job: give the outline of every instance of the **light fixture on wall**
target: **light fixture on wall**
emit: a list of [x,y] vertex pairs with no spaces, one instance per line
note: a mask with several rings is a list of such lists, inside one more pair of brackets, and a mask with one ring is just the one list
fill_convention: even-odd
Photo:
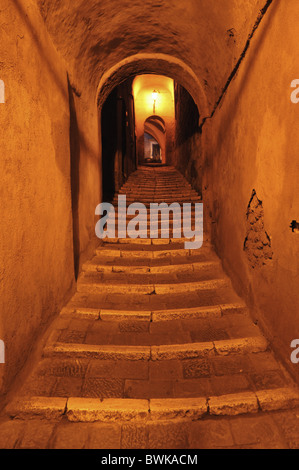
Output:
[[153,90],[152,94],[153,102],[153,114],[155,114],[156,102],[158,95],[158,91],[154,90]]

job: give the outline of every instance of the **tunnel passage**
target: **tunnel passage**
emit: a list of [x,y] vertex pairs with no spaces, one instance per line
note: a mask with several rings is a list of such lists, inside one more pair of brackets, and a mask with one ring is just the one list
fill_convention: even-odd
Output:
[[[187,90],[170,77],[151,73],[130,77],[123,81],[110,92],[99,111],[101,125],[103,201],[111,201],[120,188],[125,182],[131,173],[143,164],[166,165],[172,165],[176,167],[191,181],[202,181],[200,175],[202,152],[199,131],[199,123],[200,113],[193,99]],[[99,96],[98,103],[102,102]]]
[[149,135],[159,144],[161,151],[161,158],[156,158],[156,163],[160,162],[169,165],[172,161],[172,156],[174,145],[175,133],[175,115],[174,92],[174,79],[165,76],[154,74],[144,74],[136,76],[133,82],[133,91],[136,114],[136,129],[137,151],[138,163],[150,162],[153,158],[152,145],[157,145],[153,142],[150,143],[149,137],[145,133]]
[[[90,247],[94,230],[94,209],[102,194],[101,151],[98,136],[98,112],[111,92],[129,78],[144,74],[166,74],[188,91],[197,108],[187,107],[193,119],[188,127],[182,99],[176,98],[177,131],[171,161],[188,179],[203,197],[207,215],[214,221],[217,250],[238,291],[256,310],[257,317],[263,321],[270,340],[286,363],[290,362],[290,344],[298,327],[298,238],[288,225],[296,230],[298,217],[297,164],[298,135],[294,131],[298,110],[289,100],[289,85],[295,77],[294,62],[298,48],[296,0],[286,2],[259,0],[232,1],[190,0],[186,9],[178,2],[149,2],[150,8],[144,9],[144,1],[126,2],[126,7],[120,13],[120,1],[110,0],[95,2],[48,0],[3,0],[3,25],[9,25],[10,35],[4,29],[4,39],[0,45],[7,99],[1,109],[3,181],[2,239],[0,243],[5,265],[1,272],[0,299],[0,333],[7,343],[7,362],[0,375],[0,388],[6,390],[23,363],[41,326],[60,309],[74,283],[72,250],[76,251],[77,270]],[[249,269],[247,253],[242,249],[247,231],[246,208],[253,187],[263,204],[265,226],[275,256],[257,269]],[[128,158],[125,116],[131,109],[122,102],[123,97],[119,89],[113,99],[121,122],[114,123],[119,129],[113,161],[103,176],[107,200],[138,165],[136,142],[132,136],[134,158]],[[69,107],[67,73],[74,93],[73,109]],[[213,202],[219,209],[219,218],[214,219]],[[71,116],[71,131],[78,134],[69,138],[69,122]],[[284,58],[284,68],[277,59],[278,54]],[[12,204],[17,217],[10,217]],[[40,4],[43,20],[35,7]],[[206,185],[201,182],[203,168]],[[202,146],[206,154],[203,166]],[[204,125],[198,130],[197,119]],[[106,145],[108,160],[111,147]],[[18,225],[25,212],[24,224]],[[76,232],[72,238],[72,225]]]

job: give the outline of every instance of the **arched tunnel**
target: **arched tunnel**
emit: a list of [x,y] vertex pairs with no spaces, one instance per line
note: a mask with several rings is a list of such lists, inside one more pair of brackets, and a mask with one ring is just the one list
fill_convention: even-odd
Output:
[[[297,117],[299,111],[298,12],[296,0],[221,0],[194,0],[171,2],[164,0],[50,0],[0,0],[0,86],[1,177],[0,294],[0,448],[183,449],[299,448],[299,292],[299,195],[297,187],[299,172]],[[160,218],[154,223],[154,210]]]

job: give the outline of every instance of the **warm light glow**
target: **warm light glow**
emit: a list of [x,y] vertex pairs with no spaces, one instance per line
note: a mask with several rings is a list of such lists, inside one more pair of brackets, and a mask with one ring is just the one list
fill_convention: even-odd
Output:
[[[135,110],[136,133],[138,152],[140,156],[144,154],[144,141],[145,123],[147,119],[153,116],[158,116],[164,121],[165,133],[160,139],[157,133],[157,128],[154,129],[155,133],[154,137],[160,145],[162,154],[162,162],[165,163],[166,159],[167,149],[172,149],[172,144],[174,136],[175,117],[174,96],[174,82],[171,78],[164,76],[152,74],[145,74],[135,77],[133,84],[133,91]],[[147,130],[149,130],[147,122]]]
[[153,101],[155,102],[157,99],[158,93],[155,89],[152,94]]
[[147,118],[153,114],[153,104],[155,104],[155,113],[162,117],[166,121],[174,119],[174,95],[173,80],[167,77],[147,74],[149,75],[141,75],[135,78],[133,85],[133,92],[135,104],[136,122],[136,126],[143,130],[144,123]]

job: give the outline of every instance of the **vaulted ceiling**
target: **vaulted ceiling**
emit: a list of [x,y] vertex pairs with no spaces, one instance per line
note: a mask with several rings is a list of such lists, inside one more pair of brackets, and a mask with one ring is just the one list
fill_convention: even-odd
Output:
[[54,43],[65,59],[70,75],[79,88],[90,87],[95,91],[103,74],[112,67],[128,57],[140,53],[157,54],[166,54],[182,61],[196,74],[206,95],[209,109],[214,105],[245,45],[247,39],[266,0],[99,0],[36,0]]

